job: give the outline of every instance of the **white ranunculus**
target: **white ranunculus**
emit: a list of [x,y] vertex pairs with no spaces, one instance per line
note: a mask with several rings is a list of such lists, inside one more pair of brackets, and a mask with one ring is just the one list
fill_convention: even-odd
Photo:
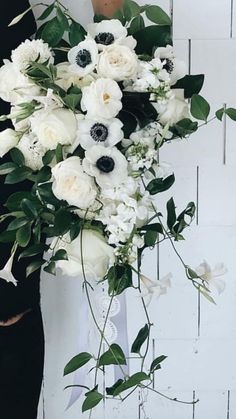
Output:
[[128,162],[124,156],[116,147],[106,148],[100,145],[95,145],[87,150],[85,153],[85,157],[83,161],[83,167],[86,173],[96,178],[96,181],[101,188],[108,188],[117,186],[126,180],[128,176]]
[[4,60],[4,65],[0,69],[0,98],[5,101],[15,104],[22,102],[27,102],[27,98],[30,97],[39,96],[41,92],[40,88],[32,82],[29,78],[25,76],[8,60]]
[[122,108],[122,92],[117,82],[108,78],[100,78],[92,83],[82,89],[82,97],[81,104],[82,110],[87,111],[88,117],[93,118],[103,118],[107,119],[114,118],[119,112]]
[[159,115],[158,116],[160,122],[164,125],[169,124],[167,125],[172,126],[181,120],[190,117],[189,107],[187,102],[184,98],[184,89],[173,89],[172,92],[173,94],[166,104],[151,103],[156,109]]
[[41,39],[37,39],[31,40],[27,40],[21,43],[16,49],[12,51],[11,58],[14,66],[20,70],[25,70],[29,66],[30,62],[36,61],[42,63],[48,61],[53,64],[54,60],[51,50],[47,44]]
[[12,129],[7,129],[1,132],[0,133],[0,157],[3,157],[8,151],[17,146],[19,139],[19,134],[15,131]]
[[69,259],[56,262],[57,267],[62,270],[63,274],[74,277],[83,275],[82,262],[83,261],[84,270],[87,279],[91,278],[94,279],[102,279],[107,272],[109,265],[113,264],[115,260],[113,247],[109,246],[103,236],[99,233],[97,231],[84,229],[82,233],[82,259],[81,256],[81,234],[73,241],[70,240],[69,234],[62,237],[62,239],[56,242],[52,243],[51,248],[56,244],[55,250],[64,249],[67,253]]
[[87,38],[76,46],[71,49],[68,53],[68,60],[71,65],[71,71],[77,73],[81,78],[93,72],[97,63],[98,57],[98,48],[96,42],[92,39]]
[[90,85],[95,79],[95,74],[91,74],[87,75],[84,77],[80,77],[77,72],[72,71],[70,63],[66,62],[62,62],[64,63],[59,63],[57,66],[57,75],[56,84],[60,86],[63,89],[67,91],[71,86],[76,86],[80,88]]
[[53,181],[52,188],[54,194],[58,199],[67,201],[69,205],[73,205],[81,209],[87,209],[94,204],[95,199],[97,195],[97,189],[94,182],[93,178],[84,172],[81,163],[81,159],[76,156],[72,156],[54,166],[52,170]]
[[62,108],[57,108],[59,109],[44,110],[37,112],[30,118],[32,131],[38,138],[39,142],[48,150],[52,150],[56,148],[58,144],[67,145],[72,145],[76,137],[77,127],[77,121],[74,113],[70,110]]
[[101,144],[106,147],[111,147],[115,145],[122,140],[124,135],[122,130],[123,124],[118,118],[114,118],[107,120],[98,119],[100,120],[93,120],[86,117],[79,125],[79,132],[78,136],[79,136],[80,145],[86,150],[96,144]]
[[24,134],[22,138],[20,140],[17,146],[17,148],[21,151],[24,156],[25,160],[25,165],[30,168],[34,171],[38,171],[39,170],[43,167],[43,163],[42,159],[45,154],[47,150],[42,145],[34,135],[30,134]]
[[88,30],[88,34],[95,40],[98,45],[99,50],[101,50],[105,47],[112,44],[118,40],[123,39],[127,37],[127,30],[118,19],[112,19],[110,20],[104,20],[98,23],[93,23],[89,24],[87,28]]
[[107,77],[112,79],[118,81],[128,80],[136,77],[138,66],[138,62],[136,54],[126,46],[122,45],[118,45],[114,44],[107,47],[102,52],[99,57],[98,66],[97,70],[100,77]]
[[167,47],[160,47],[156,49],[154,56],[157,58],[161,59],[163,63],[163,68],[169,73],[170,77],[170,81],[171,85],[175,85],[179,79],[183,78],[187,73],[187,66],[185,62],[176,58],[175,57],[173,47],[169,45],[165,46]]

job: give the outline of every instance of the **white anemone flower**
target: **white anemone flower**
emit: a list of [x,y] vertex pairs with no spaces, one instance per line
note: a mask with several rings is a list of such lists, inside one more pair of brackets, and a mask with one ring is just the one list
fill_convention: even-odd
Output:
[[91,176],[94,176],[99,186],[103,189],[116,186],[123,182],[128,176],[128,169],[127,171],[128,164],[126,159],[124,156],[116,147],[106,148],[100,145],[95,145],[87,150],[85,153],[85,157],[83,161],[83,168],[85,172]]
[[82,95],[81,106],[83,111],[87,111],[87,116],[93,118],[100,118],[107,119],[114,118],[119,112],[122,108],[122,92],[117,82],[113,80],[106,78],[100,78],[82,89]]
[[110,20],[104,20],[98,23],[92,23],[88,25],[87,30],[88,30],[88,34],[93,38],[98,45],[99,50],[103,50],[106,46],[110,45],[119,40],[123,39],[127,37],[127,30],[118,19],[112,19]]
[[11,59],[16,68],[20,70],[25,70],[29,66],[31,62],[36,61],[42,63],[48,61],[51,63],[55,62],[53,56],[48,44],[44,42],[40,38],[35,40],[27,40],[21,43],[16,49],[12,51]]
[[18,246],[13,246],[13,249],[10,257],[3,268],[0,271],[0,278],[4,280],[9,283],[13,283],[16,287],[17,285],[17,281],[12,273],[12,269],[13,263],[14,258],[17,247]]
[[183,78],[187,73],[187,66],[185,62],[176,58],[175,57],[173,47],[169,45],[165,46],[167,47],[160,47],[156,49],[155,54],[154,53],[155,58],[159,58],[163,63],[163,67],[168,73],[170,77],[170,83],[171,85],[175,85],[179,79]]
[[140,276],[141,281],[145,288],[145,291],[141,293],[141,296],[145,298],[146,300],[146,304],[149,305],[154,295],[158,298],[162,295],[166,294],[169,287],[170,289],[171,285],[171,283],[172,273],[168,273],[166,276],[159,280],[155,281],[150,280],[150,279],[143,275]]
[[81,42],[76,46],[71,49],[68,53],[68,60],[71,64],[70,69],[71,71],[76,73],[79,77],[83,77],[93,72],[97,63],[98,57],[98,48],[96,42],[92,39],[86,39]]
[[214,288],[217,290],[218,294],[221,294],[225,289],[225,285],[226,287],[225,281],[219,278],[227,273],[227,269],[225,265],[223,263],[219,263],[214,266],[214,268],[210,268],[212,267],[204,260],[195,270],[198,275],[205,281],[206,281],[206,285],[208,285],[210,289]]
[[107,120],[103,120],[101,119],[97,120],[86,118],[80,123],[79,128],[79,133],[80,145],[86,150],[96,144],[102,145],[106,147],[111,147],[115,145],[123,139],[124,135],[122,130],[123,124],[118,118],[114,118]]

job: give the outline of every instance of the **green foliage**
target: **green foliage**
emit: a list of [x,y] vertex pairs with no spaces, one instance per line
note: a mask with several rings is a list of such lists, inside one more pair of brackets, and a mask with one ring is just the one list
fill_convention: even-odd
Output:
[[101,356],[98,363],[98,366],[113,365],[126,365],[126,359],[124,354],[121,348],[118,344],[112,344],[107,351],[103,354]]
[[147,339],[149,335],[150,331],[150,329],[148,325],[146,324],[138,333],[138,334],[133,343],[131,348],[131,352],[134,353],[140,353],[140,350],[142,346]]
[[177,88],[184,89],[184,94],[185,98],[191,98],[194,94],[198,94],[201,90],[204,82],[204,77],[203,73],[198,75],[187,75],[183,78],[179,80],[178,81],[173,88]]
[[143,17],[140,15],[138,15],[132,20],[130,26],[128,30],[129,34],[132,35],[137,32],[145,28],[145,23]]
[[46,261],[42,259],[43,260],[36,260],[32,262],[27,266],[26,270],[26,274],[27,278],[29,276],[36,271],[42,267]]
[[78,45],[78,43],[82,42],[85,39],[86,33],[85,29],[78,23],[73,20],[72,21],[69,28],[69,40],[71,47]]
[[96,390],[93,390],[85,394],[86,396],[86,398],[82,406],[82,412],[93,409],[93,408],[99,404],[102,399],[103,401],[103,395]]
[[108,280],[109,290],[108,289],[109,295],[118,295],[122,293],[125,289],[132,286],[132,270],[131,266],[127,264],[125,265],[117,265],[119,264],[112,266],[109,270],[105,278],[106,279]]
[[83,366],[87,363],[92,359],[92,355],[86,352],[82,352],[71,359],[65,367],[64,370],[64,376],[69,374],[77,370]]
[[158,47],[164,47],[169,44],[172,45],[172,39],[170,27],[169,25],[161,26],[152,25],[138,31],[133,34],[134,37],[137,41],[136,54],[145,54],[152,55],[154,50]]
[[152,6],[146,6],[145,11],[147,18],[151,21],[159,25],[171,25],[171,20],[169,16],[158,6],[154,5],[150,5]]
[[23,167],[18,167],[6,176],[5,180],[5,184],[14,184],[19,183],[27,179],[32,174],[32,170],[29,168],[25,166],[21,166]]
[[195,93],[192,97],[191,102],[191,115],[197,119],[207,121],[210,111],[210,106],[208,102],[200,95],[196,94]]
[[170,131],[172,131],[174,135],[174,137],[179,137],[183,138],[190,135],[195,132],[196,132],[198,128],[198,123],[196,122],[194,122],[190,119],[186,118],[184,119],[183,119],[170,128]]
[[150,378],[146,373],[142,372],[138,372],[129,377],[128,379],[123,381],[119,386],[117,386],[113,393],[113,396],[117,396],[118,395],[122,392],[129,389],[130,388],[140,385],[142,382],[143,381],[150,380]]
[[147,185],[147,189],[151,195],[155,195],[155,194],[163,192],[167,190],[173,185],[175,181],[175,177],[174,174],[172,174],[165,178],[157,178],[153,180]]
[[54,9],[54,3],[53,3],[48,7],[46,8],[38,18],[38,20],[44,20],[48,18],[50,16]]
[[153,361],[150,367],[150,373],[154,373],[157,370],[161,368],[161,365],[160,365],[167,357],[163,355],[160,356],[153,360]]
[[18,166],[23,166],[25,163],[25,159],[23,154],[19,149],[15,148],[13,148],[12,150],[11,148],[10,155],[13,162],[14,163]]
[[16,233],[16,240],[19,246],[24,247],[25,247],[29,244],[31,237],[31,226],[32,226],[31,222],[28,222],[28,223],[19,228]]
[[55,17],[53,19],[48,21],[45,25],[43,29],[41,34],[41,38],[52,47],[56,47],[59,43],[64,35],[65,27],[64,27],[62,22],[57,19],[59,18]]

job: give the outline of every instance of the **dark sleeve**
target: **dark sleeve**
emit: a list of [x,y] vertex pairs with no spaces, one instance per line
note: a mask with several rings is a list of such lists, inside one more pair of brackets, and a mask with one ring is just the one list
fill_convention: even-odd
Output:
[[9,58],[11,53],[12,49],[16,48],[20,43],[34,34],[36,30],[36,25],[34,17],[32,11],[26,14],[22,20],[17,24],[13,26],[9,27],[8,26],[12,19],[30,7],[28,0],[4,0],[4,6],[1,11],[0,18],[1,45],[0,54],[0,65],[2,65],[2,60],[5,58]]

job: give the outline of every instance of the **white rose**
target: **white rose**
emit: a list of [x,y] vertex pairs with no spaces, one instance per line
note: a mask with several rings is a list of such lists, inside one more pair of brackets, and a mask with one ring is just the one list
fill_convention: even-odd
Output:
[[[104,277],[108,269],[110,264],[114,263],[115,260],[113,247],[109,246],[103,236],[99,233],[97,231],[84,229],[82,233],[82,250],[84,270],[86,277],[91,277],[94,279],[99,279]],[[53,247],[56,242],[55,250],[62,249],[66,250],[69,259],[56,262],[57,267],[62,269],[63,274],[74,277],[83,275],[81,257],[81,234],[73,241],[70,240],[69,233],[60,239],[58,242],[54,241],[50,247]]]
[[172,91],[173,95],[166,104],[151,103],[154,105],[158,113],[159,121],[164,125],[169,124],[167,125],[172,126],[181,120],[190,117],[189,106],[187,102],[184,98],[184,89],[173,89]]
[[40,95],[41,91],[39,87],[37,86],[19,71],[15,67],[9,60],[5,60],[3,65],[0,69],[0,98],[8,102],[15,104],[26,101],[28,97],[32,97]]
[[23,42],[14,50],[12,52],[11,56],[13,64],[20,70],[24,70],[29,66],[30,62],[36,61],[42,63],[43,63],[49,60],[50,63],[53,63],[54,61],[51,50],[47,44],[41,39],[31,40],[27,40]]
[[57,164],[52,170],[53,180],[52,189],[54,194],[58,199],[67,201],[69,205],[73,205],[81,209],[86,209],[93,205],[97,194],[97,189],[94,182],[93,178],[84,172],[82,167],[80,158],[76,156],[73,156]]
[[118,45],[114,44],[109,46],[103,50],[99,57],[98,66],[97,70],[100,77],[108,77],[112,79],[117,81],[121,81],[131,79],[136,77],[138,66],[138,62],[136,54],[129,48],[123,45]]
[[32,132],[37,136],[39,141],[46,149],[51,150],[56,149],[58,144],[67,145],[72,145],[76,137],[77,127],[77,121],[74,113],[70,110],[59,108],[58,109],[46,110],[40,111],[34,114],[31,120],[31,124]]
[[82,97],[81,104],[82,110],[87,111],[87,114],[91,119],[96,118],[100,118],[109,119],[115,117],[119,112],[122,108],[122,101],[121,103],[122,93],[117,82],[108,78],[100,78],[92,83],[82,89]]
[[7,129],[1,132],[0,133],[0,157],[3,157],[8,151],[17,146],[19,139],[19,134],[17,134],[17,132],[12,129]]

